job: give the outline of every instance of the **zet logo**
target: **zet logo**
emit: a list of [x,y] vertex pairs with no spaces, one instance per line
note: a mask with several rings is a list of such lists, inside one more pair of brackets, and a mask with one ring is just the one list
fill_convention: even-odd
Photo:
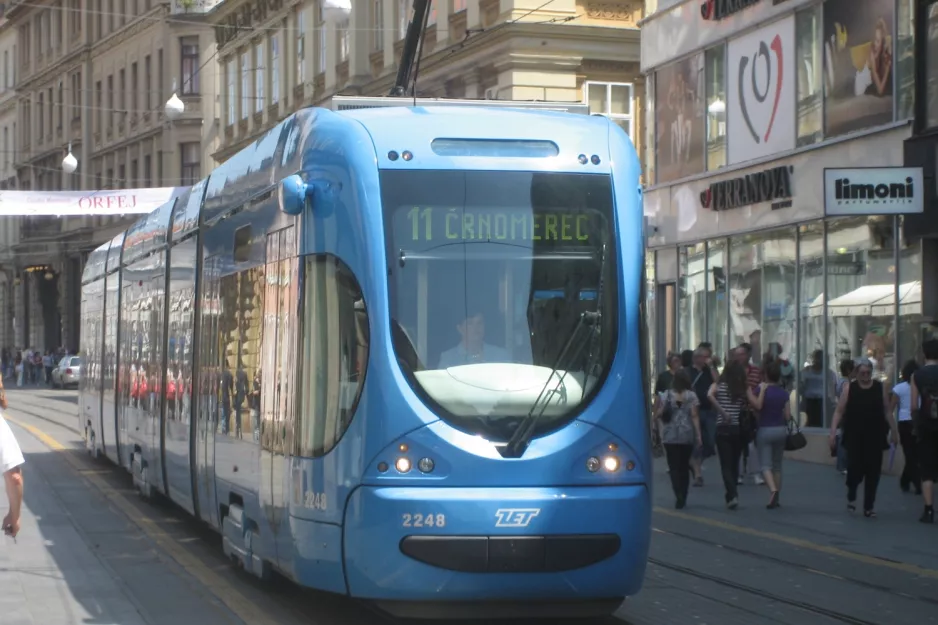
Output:
[[[739,103],[744,121],[755,143],[758,144],[769,141],[781,99],[784,76],[783,47],[781,35],[776,34],[768,45],[764,40],[759,42],[759,48],[752,57],[741,56],[738,66],[738,83]],[[763,104],[771,97],[771,113],[765,128],[756,128],[749,108]]]
[[535,517],[539,515],[541,509],[528,508],[526,509],[498,509],[495,514],[496,518],[495,527],[509,527],[516,528],[527,527]]

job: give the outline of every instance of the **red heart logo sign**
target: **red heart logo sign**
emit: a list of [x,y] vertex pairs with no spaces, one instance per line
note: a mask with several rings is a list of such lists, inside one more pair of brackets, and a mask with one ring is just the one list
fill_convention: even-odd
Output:
[[[781,35],[776,34],[769,45],[764,41],[760,41],[758,50],[751,58],[744,56],[739,60],[738,75],[738,87],[740,106],[744,120],[756,144],[769,140],[776,117],[781,97],[784,73],[783,52]],[[775,92],[771,115],[764,135],[757,131],[752,121],[748,107],[745,86],[747,74],[750,79],[751,87],[750,92],[758,103],[763,103],[768,97],[773,81]],[[761,60],[765,65],[765,84],[761,90],[756,77],[756,66]],[[770,50],[775,55],[777,70],[773,78],[772,64]]]

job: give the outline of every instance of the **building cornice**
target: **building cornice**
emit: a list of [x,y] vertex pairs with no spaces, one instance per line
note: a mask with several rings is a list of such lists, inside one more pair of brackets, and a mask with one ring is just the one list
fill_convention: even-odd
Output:
[[123,44],[128,40],[146,31],[160,29],[169,15],[167,6],[163,4],[158,4],[147,12],[136,17],[135,20],[91,45],[92,55],[96,57],[110,50]]
[[[70,52],[60,59],[37,72],[21,78],[17,81],[17,91],[28,91],[35,87],[36,84],[42,84],[50,80],[69,73],[81,64],[89,61],[91,49],[86,43],[79,48]],[[29,97],[23,94],[18,94],[22,97]]]

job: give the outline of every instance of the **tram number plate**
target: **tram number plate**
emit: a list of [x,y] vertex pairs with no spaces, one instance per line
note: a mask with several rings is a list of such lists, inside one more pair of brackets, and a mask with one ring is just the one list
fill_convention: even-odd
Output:
[[404,513],[402,516],[402,526],[415,528],[434,527],[445,527],[446,523],[446,518],[444,514],[436,514]]
[[304,507],[308,509],[323,510],[327,510],[327,499],[325,493],[319,493],[308,491],[305,494]]

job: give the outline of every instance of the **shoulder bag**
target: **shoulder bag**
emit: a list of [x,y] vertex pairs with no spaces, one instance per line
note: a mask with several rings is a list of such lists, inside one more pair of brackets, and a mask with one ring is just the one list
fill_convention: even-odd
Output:
[[794,420],[790,420],[788,423],[788,431],[785,442],[785,451],[797,451],[807,446],[807,441],[805,436]]

